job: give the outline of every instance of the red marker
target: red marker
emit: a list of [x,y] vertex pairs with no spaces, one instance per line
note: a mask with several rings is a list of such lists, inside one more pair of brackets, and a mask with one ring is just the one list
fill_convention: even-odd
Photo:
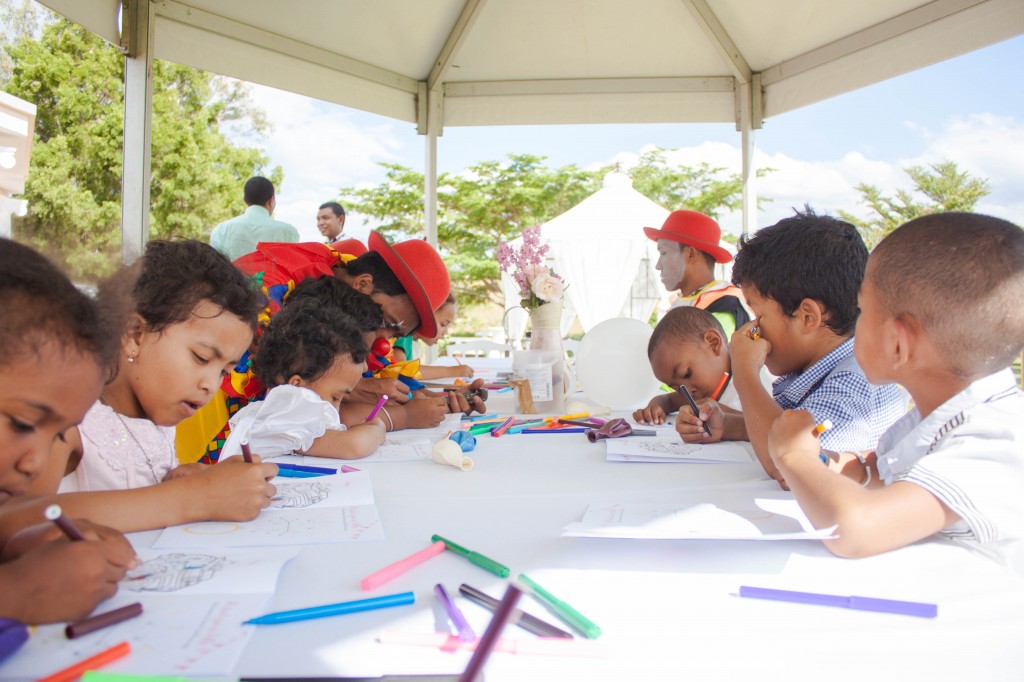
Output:
[[85,538],[74,523],[65,515],[64,515],[60,506],[56,504],[52,504],[46,508],[44,514],[47,519],[54,522],[65,534],[71,541],[83,541]]
[[80,678],[85,672],[96,669],[128,655],[131,650],[129,642],[124,641],[93,656],[49,676],[42,678],[37,682],[72,682]]
[[725,372],[722,376],[715,388],[712,392],[711,399],[717,401],[721,394],[724,390],[729,380],[730,376],[730,372]]

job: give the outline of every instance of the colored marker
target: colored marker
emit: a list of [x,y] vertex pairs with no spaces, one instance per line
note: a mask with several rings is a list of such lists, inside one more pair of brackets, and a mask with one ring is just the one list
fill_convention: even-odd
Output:
[[492,650],[493,650],[504,627],[515,608],[517,602],[521,596],[521,592],[515,585],[509,584],[503,597],[474,652],[464,672],[459,678],[458,682],[475,682]]
[[243,458],[246,463],[253,463],[252,456],[249,444],[247,440],[241,440],[240,446],[242,453]]
[[347,473],[356,472],[360,471],[360,469],[347,465],[342,465],[340,469],[340,473]]
[[580,427],[573,427],[569,428],[529,428],[523,429],[521,433],[526,434],[555,434],[578,433],[585,433],[588,429]]
[[761,337],[759,333],[759,326],[755,325],[750,329],[749,333],[749,337],[753,340],[759,340]]
[[[695,416],[699,417],[699,408],[685,385],[680,385],[679,390],[684,396]],[[706,422],[701,422],[704,430],[708,436],[712,435],[710,427]]]
[[42,678],[37,682],[71,682],[81,677],[86,671],[106,665],[129,654],[131,650],[130,642],[124,641],[93,656],[49,676]]
[[469,433],[473,435],[480,435],[491,432],[491,430],[495,428],[495,422],[486,422],[477,424],[469,428]]
[[476,635],[472,628],[466,620],[464,615],[444,588],[442,584],[439,583],[434,586],[434,591],[437,596],[443,605],[448,615],[458,634],[459,639],[466,642],[476,640]]
[[287,469],[279,469],[277,475],[278,477],[293,478],[312,478],[324,476],[326,474],[312,473],[313,472],[298,471]]
[[103,628],[108,627],[141,615],[143,608],[141,603],[135,603],[87,618],[65,626],[65,634],[68,639],[74,639]]
[[389,396],[385,395],[382,395],[374,407],[366,418],[365,422],[369,422],[376,418],[377,415],[387,401]]
[[517,424],[509,428],[507,432],[509,434],[519,434],[525,429],[544,425],[545,421],[539,420],[537,421],[528,421],[521,424]]
[[745,586],[740,586],[739,597],[755,598],[825,606],[829,606],[929,618],[937,617],[937,605],[928,603],[883,599],[854,596],[841,596]]
[[[510,623],[518,626],[527,631],[542,637],[573,639],[572,634],[517,608],[510,618]],[[467,584],[461,584],[459,590],[465,597],[493,613],[499,604],[499,600]]]
[[414,604],[416,595],[412,592],[405,592],[396,594],[346,602],[272,613],[257,617],[244,622],[243,624],[278,624],[353,613],[397,606]]
[[364,578],[360,583],[361,590],[370,591],[389,581],[428,559],[441,553],[445,550],[445,542],[437,541],[426,548],[393,563]]
[[588,412],[582,413],[576,413],[553,417],[546,418],[545,421],[550,423],[564,420],[583,419],[587,418],[590,416]]
[[472,563],[500,577],[505,578],[510,575],[510,569],[502,564],[476,552],[467,549],[441,536],[434,534],[431,539],[432,542],[442,541],[446,546],[446,548],[464,557]]
[[589,639],[597,639],[601,633],[600,627],[595,624],[565,602],[556,597],[527,576],[521,573],[518,578],[521,583],[525,585],[528,591],[556,615]]
[[718,400],[725,388],[731,376],[729,372],[724,372],[718,383],[712,392],[711,397],[712,400]]
[[[826,419],[815,426],[812,430],[812,435],[818,437],[825,432],[833,428],[833,424],[830,419]],[[827,455],[823,452],[819,452],[819,457],[823,464],[828,464],[829,460]]]
[[276,463],[280,470],[289,470],[316,474],[327,475],[337,474],[339,470],[325,467],[319,467],[286,463]]
[[46,508],[44,514],[47,519],[54,522],[64,533],[71,541],[83,541],[85,538],[74,523],[65,515],[64,515],[60,506],[56,504],[52,504]]
[[495,413],[487,414],[475,416],[468,417],[464,416],[463,418],[468,420],[472,422],[480,422],[480,421],[493,419],[499,416]]
[[460,356],[454,355],[456,356],[453,356],[457,364],[461,366],[464,365],[464,364],[459,357]]
[[515,421],[515,417],[509,417],[499,425],[492,430],[491,431],[491,437],[499,437],[505,434]]

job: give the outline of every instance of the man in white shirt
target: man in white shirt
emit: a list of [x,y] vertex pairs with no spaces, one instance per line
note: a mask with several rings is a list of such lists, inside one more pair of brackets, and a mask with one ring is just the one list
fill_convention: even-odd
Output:
[[299,241],[298,231],[291,225],[275,220],[271,217],[276,206],[276,198],[273,184],[266,178],[257,176],[249,179],[245,184],[243,197],[247,207],[246,211],[241,215],[221,223],[215,227],[210,236],[210,244],[232,261],[255,251],[259,242],[282,242],[295,243]]
[[326,239],[329,244],[337,242],[344,238],[343,232],[346,217],[344,209],[338,202],[330,201],[320,205],[317,217],[317,228]]

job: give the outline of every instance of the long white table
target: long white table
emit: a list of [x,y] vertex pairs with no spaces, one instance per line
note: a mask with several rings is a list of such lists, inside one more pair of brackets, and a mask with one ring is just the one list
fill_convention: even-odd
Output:
[[[470,473],[429,462],[354,464],[370,472],[387,541],[307,546],[283,571],[269,610],[277,611],[414,590],[416,605],[284,625],[259,627],[235,671],[238,677],[322,677],[462,671],[471,654],[378,643],[383,628],[428,633],[445,623],[431,589],[441,581],[454,596],[463,581],[500,597],[506,582],[448,551],[368,594],[359,590],[359,579],[426,546],[435,532],[510,566],[513,577],[523,571],[602,627],[602,638],[570,649],[580,656],[552,657],[495,652],[486,667],[487,682],[535,680],[860,680],[868,678],[918,680],[1024,680],[1024,579],[996,562],[957,545],[934,540],[874,558],[858,560],[837,559],[816,541],[644,541],[560,537],[563,526],[579,519],[590,502],[696,502],[723,486],[757,495],[778,490],[756,464],[726,465],[606,463],[603,448],[578,435],[481,436]],[[929,619],[739,598],[739,585],[878,597],[938,603],[939,617]],[[490,614],[457,596],[459,604],[479,635],[485,628]],[[557,625],[561,623],[529,597],[520,606]],[[533,638],[527,632],[509,626],[506,637]],[[145,545],[155,534],[138,534],[135,542]]]

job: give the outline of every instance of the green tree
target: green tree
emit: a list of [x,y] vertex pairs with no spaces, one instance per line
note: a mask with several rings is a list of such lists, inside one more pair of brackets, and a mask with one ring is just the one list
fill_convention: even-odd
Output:
[[[28,215],[15,224],[15,236],[66,261],[73,276],[88,280],[107,274],[117,266],[120,241],[120,201],[123,137],[123,83],[124,59],[115,48],[83,29],[60,18],[47,22],[38,40],[24,34],[6,49],[14,66],[5,90],[38,106],[30,172],[24,196],[29,201]],[[215,224],[244,210],[240,185],[253,174],[265,174],[278,185],[282,178],[281,168],[266,169],[267,160],[258,149],[230,145],[220,128],[227,125],[246,126],[258,134],[266,125],[248,103],[244,89],[209,73],[157,60],[154,67],[150,233],[155,238],[205,238]]]
[[934,213],[954,211],[971,212],[981,198],[989,194],[988,180],[972,177],[967,171],[961,171],[955,162],[947,160],[927,166],[914,166],[904,169],[913,182],[913,190],[897,190],[893,196],[885,196],[880,188],[862,182],[856,188],[861,195],[861,202],[867,205],[872,212],[866,220],[840,210],[841,217],[858,228],[869,248],[873,248],[877,243],[903,223],[920,216]]
[[[442,174],[438,181],[438,238],[458,296],[470,303],[500,299],[500,272],[494,255],[498,244],[518,237],[523,228],[551,220],[595,192],[606,173],[616,169],[612,166],[589,172],[572,165],[550,169],[542,156],[510,155],[506,161],[485,161],[470,167],[460,174]],[[673,166],[666,160],[667,150],[659,149],[644,154],[637,165],[628,171],[637,190],[668,209],[689,208],[715,216],[740,207],[743,186],[737,174],[723,177],[722,170],[704,164],[694,167]],[[381,164],[386,170],[386,180],[372,188],[340,188],[340,194],[353,212],[375,219],[381,232],[393,239],[423,235],[423,174],[397,164]],[[771,169],[759,169],[759,177]]]

